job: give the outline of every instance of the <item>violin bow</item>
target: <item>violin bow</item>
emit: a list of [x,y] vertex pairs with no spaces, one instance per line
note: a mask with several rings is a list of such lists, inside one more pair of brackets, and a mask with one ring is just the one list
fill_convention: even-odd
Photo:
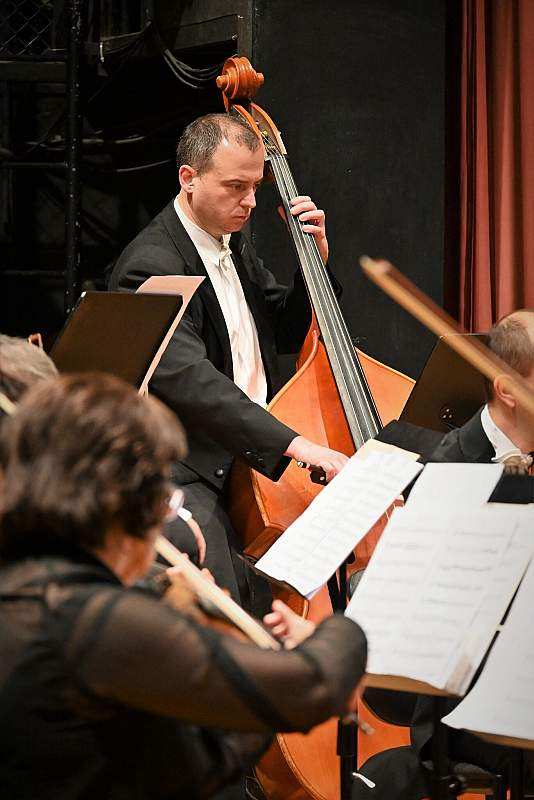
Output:
[[5,414],[9,416],[15,413],[16,406],[7,396],[7,395],[0,391],[0,408]]
[[[437,335],[441,336],[466,332],[461,326],[393,265],[385,260],[375,260],[363,255],[360,259],[360,264],[366,276],[409,313]],[[534,394],[522,376],[495,354],[482,342],[461,336],[452,336],[446,343],[492,382],[497,376],[506,376],[510,390],[518,402],[530,413],[534,414]]]
[[250,640],[262,649],[281,650],[281,644],[266,631],[260,623],[253,618],[218,586],[203,575],[201,570],[194,565],[168,540],[160,534],[156,540],[155,547],[157,552],[171,565],[180,567],[182,574],[192,589],[200,599],[212,605],[240,630],[248,636]]

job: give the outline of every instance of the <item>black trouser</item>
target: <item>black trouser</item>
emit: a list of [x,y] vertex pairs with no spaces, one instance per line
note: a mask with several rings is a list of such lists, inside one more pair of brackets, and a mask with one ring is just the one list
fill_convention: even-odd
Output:
[[[243,560],[240,555],[242,547],[226,510],[226,497],[224,491],[220,492],[208,483],[201,480],[191,471],[191,476],[195,478],[189,482],[182,479],[181,485],[185,492],[185,507],[190,510],[201,529],[206,540],[207,547],[204,565],[213,575],[218,585],[230,591],[231,597],[256,616],[260,617],[269,610],[271,595],[267,582],[253,572]],[[180,467],[181,475],[185,468]]]

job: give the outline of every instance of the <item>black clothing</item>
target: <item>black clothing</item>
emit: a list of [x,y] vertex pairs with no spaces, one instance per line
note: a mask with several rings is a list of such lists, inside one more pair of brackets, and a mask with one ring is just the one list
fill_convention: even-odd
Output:
[[494,448],[484,431],[481,420],[482,408],[476,414],[461,427],[453,430],[443,436],[439,444],[430,455],[429,461],[433,462],[456,463],[490,463],[495,454]]
[[[405,713],[409,703],[413,702],[413,714],[411,722],[411,736],[412,746],[388,751],[388,756],[379,754],[368,761],[360,771],[378,783],[373,795],[376,800],[421,800],[429,795],[426,784],[428,773],[422,762],[430,763],[433,728],[432,717],[432,699],[424,695],[412,695],[404,694],[403,701],[407,706],[403,708],[402,724],[406,724]],[[490,463],[495,454],[494,448],[482,428],[481,409],[460,428],[443,435],[435,434],[441,437],[434,449],[430,448],[421,460],[427,463]],[[449,728],[447,732],[449,757],[454,762],[468,763],[496,772],[503,771],[510,757],[510,750],[491,744],[466,731]],[[534,479],[528,475],[503,475],[489,498],[493,502],[529,503],[534,501]],[[371,707],[376,693],[377,707],[381,704],[394,720],[400,709],[396,701],[397,693],[375,690],[368,693]],[[534,766],[532,754],[526,753],[525,758],[525,773],[527,782],[532,785],[534,781]],[[452,711],[460,701],[456,699],[447,700],[445,713]],[[386,763],[389,773],[387,781],[381,780],[379,776]],[[387,441],[402,444],[391,439],[398,431],[394,427]],[[392,795],[391,786],[400,788]],[[361,790],[355,797],[365,797]]]
[[[452,431],[445,435],[434,451],[430,455],[427,461],[446,463],[490,463],[495,456],[495,450],[484,431],[481,420],[481,408],[475,415],[460,428]],[[503,474],[489,499],[490,502],[504,502],[524,504],[534,502],[534,478],[530,475]]]
[[175,546],[182,552],[188,555],[194,564],[199,566],[199,555],[197,542],[191,529],[187,523],[182,518],[179,517],[165,524],[163,531],[163,535],[167,538],[172,541]]
[[419,461],[425,463],[433,453],[443,437],[442,433],[403,421],[393,420],[380,430],[374,438],[379,441],[402,448],[420,455]]
[[[240,548],[235,532],[221,500],[221,492],[215,489],[210,483],[199,479],[192,473],[190,483],[182,484],[186,492],[188,508],[199,525],[206,539],[207,546],[204,564],[217,579],[218,583],[228,590],[233,598],[243,603],[249,597],[249,588],[245,571],[245,564],[238,559],[237,552]],[[182,475],[187,479],[186,469],[181,467]]]
[[[274,480],[278,479],[290,461],[283,454],[296,433],[253,402],[234,384],[231,348],[225,321],[210,279],[206,277],[192,299],[151,381],[150,390],[176,411],[188,434],[189,452],[183,463],[202,478],[218,488],[222,487],[234,457],[239,456],[254,469]],[[276,353],[295,352],[303,341],[310,321],[310,307],[300,272],[296,272],[293,287],[282,286],[264,266],[243,234],[235,232],[229,241],[232,255],[246,299],[256,325],[270,396],[280,388]],[[172,200],[125,249],[113,269],[109,288],[134,291],[152,275],[208,275],[203,262],[178,217]]]
[[326,621],[312,637],[294,651],[267,652],[206,629],[143,592],[124,588],[106,567],[88,555],[75,553],[22,560],[0,567],[0,796],[14,800],[134,800],[206,798],[252,764],[268,744],[273,730],[303,730],[342,710],[350,691],[365,669],[365,638],[357,625],[339,615]]
[[[461,427],[445,434],[400,421],[393,421],[384,427],[375,438],[380,441],[420,453],[420,463],[489,463],[495,455],[493,446],[487,437],[482,426],[481,409]],[[528,503],[534,502],[534,478],[529,475],[516,475],[506,474],[501,477],[489,499],[490,502]],[[406,499],[409,494],[412,484],[403,493]]]
[[[201,258],[178,217],[172,200],[125,249],[114,267],[108,288],[134,291],[152,275],[199,275],[207,276],[193,297],[164,354],[150,384],[150,390],[175,411],[186,429],[189,451],[183,463],[176,465],[174,479],[188,490],[186,503],[201,526],[207,545],[206,564],[220,585],[230,590],[233,598],[258,615],[264,608],[264,602],[254,604],[254,597],[267,594],[264,581],[236,561],[240,548],[226,509],[223,491],[234,457],[239,457],[254,469],[277,481],[291,459],[283,455],[296,433],[247,397],[233,382],[233,365],[229,338],[223,314]],[[295,352],[304,340],[311,318],[309,302],[300,271],[296,273],[292,287],[281,286],[264,266],[243,233],[234,233],[230,239],[232,257],[242,285],[244,294],[256,325],[270,397],[280,388],[276,353]],[[338,295],[340,289],[334,278],[330,276]]]

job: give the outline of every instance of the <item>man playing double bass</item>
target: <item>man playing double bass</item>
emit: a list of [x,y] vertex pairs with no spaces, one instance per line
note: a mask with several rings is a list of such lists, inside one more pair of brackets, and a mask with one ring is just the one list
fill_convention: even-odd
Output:
[[[228,587],[235,598],[246,599],[247,585],[231,556],[238,546],[224,503],[226,481],[234,456],[276,482],[292,458],[322,467],[330,479],[344,466],[346,456],[309,441],[274,418],[264,407],[279,387],[277,352],[295,352],[302,344],[310,322],[310,307],[302,278],[297,271],[292,286],[282,286],[262,264],[242,231],[256,205],[255,194],[264,174],[264,149],[255,132],[240,120],[220,113],[199,118],[186,128],[177,146],[177,161],[180,189],[178,196],[127,246],[114,267],[109,288],[134,290],[151,275],[206,275],[181,321],[151,382],[150,389],[177,413],[187,430],[190,452],[177,468],[176,480],[186,486],[188,504],[208,540],[206,564],[220,583]],[[307,197],[294,197],[291,213],[300,219],[304,231],[313,235],[325,264],[328,256],[324,213]]]

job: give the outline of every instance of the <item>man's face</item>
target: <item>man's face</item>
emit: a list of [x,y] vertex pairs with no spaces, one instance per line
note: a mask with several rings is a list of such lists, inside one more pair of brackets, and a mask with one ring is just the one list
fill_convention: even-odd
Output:
[[246,147],[224,139],[215,152],[211,164],[207,170],[201,174],[194,172],[191,181],[191,188],[187,195],[190,211],[196,223],[202,228],[216,237],[241,230],[249,218],[252,210],[256,205],[255,192],[263,177],[264,161],[264,150],[260,145],[254,153]]

